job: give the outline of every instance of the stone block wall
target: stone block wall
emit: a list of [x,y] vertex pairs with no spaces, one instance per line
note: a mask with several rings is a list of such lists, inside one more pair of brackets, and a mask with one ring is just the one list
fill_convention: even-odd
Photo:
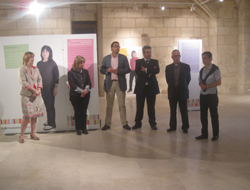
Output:
[[213,54],[213,62],[220,67],[222,78],[222,85],[218,89],[219,93],[230,94],[228,93],[234,94],[238,93],[237,85],[238,85],[237,75],[236,74],[238,70],[238,13],[233,0],[229,0],[221,3],[221,8],[218,10],[216,19],[210,19],[209,34],[209,48]]
[[160,68],[160,72],[157,77],[161,91],[166,93],[167,86],[165,78],[165,66],[172,63],[171,53],[174,48],[178,46],[178,40],[183,39],[203,39],[203,50],[207,50],[209,46],[208,41],[209,27],[208,29],[209,23],[196,13],[184,8],[182,9],[165,9],[163,12],[159,7],[139,8],[137,11],[131,8],[121,7],[114,8],[105,6],[102,10],[102,20],[103,26],[102,30],[103,36],[103,55],[110,54],[110,44],[114,41],[119,41],[121,46],[139,46],[150,45],[152,48],[152,58],[159,59]]
[[250,1],[248,0],[241,0],[240,3],[238,14],[238,59],[237,63],[238,69],[238,73],[236,74],[238,83],[238,93],[242,94],[246,94],[250,93],[249,88],[250,90],[250,38],[250,10],[249,12],[250,6]]
[[62,34],[71,34],[71,24],[70,5],[66,6],[48,9],[46,9],[44,13],[39,16],[39,19],[32,15],[26,15],[27,10],[19,9],[11,9],[7,7],[3,9],[0,8],[0,36],[14,36],[35,35],[39,35]]

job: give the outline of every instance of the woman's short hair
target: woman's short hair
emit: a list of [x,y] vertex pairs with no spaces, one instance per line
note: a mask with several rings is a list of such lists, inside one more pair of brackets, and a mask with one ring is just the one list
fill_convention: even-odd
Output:
[[42,62],[44,58],[43,59],[42,52],[46,49],[49,53],[48,61],[54,60],[53,59],[53,53],[51,47],[47,45],[44,45],[41,49],[41,58]]
[[78,65],[81,63],[85,63],[85,58],[81,56],[76,56],[74,60],[74,62],[72,66],[73,70],[78,70]]
[[30,52],[26,52],[23,57],[23,65],[25,65],[26,66],[30,58],[34,58],[34,53]]

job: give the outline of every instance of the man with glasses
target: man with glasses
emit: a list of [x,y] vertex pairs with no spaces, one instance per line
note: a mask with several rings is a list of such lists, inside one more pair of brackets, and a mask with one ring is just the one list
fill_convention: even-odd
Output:
[[171,64],[166,66],[165,74],[167,83],[168,85],[168,96],[170,108],[170,124],[169,122],[170,128],[166,130],[168,131],[166,132],[171,132],[176,130],[177,123],[176,116],[176,112],[177,104],[179,101],[179,106],[181,114],[182,122],[182,129],[184,133],[188,133],[189,124],[188,117],[187,105],[187,101],[189,97],[189,91],[188,86],[191,79],[190,72],[190,66],[187,64],[180,62],[180,58],[181,56],[179,50],[174,50],[172,51],[172,55],[173,63]]
[[112,54],[108,55],[103,58],[102,65],[100,70],[101,74],[107,75],[104,81],[104,90],[106,93],[106,99],[107,103],[106,112],[105,124],[102,128],[102,130],[105,130],[110,129],[111,125],[112,114],[114,98],[116,93],[118,101],[121,122],[124,129],[129,130],[131,130],[131,128],[128,124],[128,122],[126,118],[126,110],[125,101],[127,86],[125,75],[130,72],[130,69],[128,61],[126,56],[119,54],[120,48],[119,42],[115,41],[111,44],[111,48]]

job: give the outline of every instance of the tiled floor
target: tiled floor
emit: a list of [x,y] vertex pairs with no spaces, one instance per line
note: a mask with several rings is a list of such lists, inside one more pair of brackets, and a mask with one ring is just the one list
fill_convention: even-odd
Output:
[[[220,190],[250,190],[250,95],[220,95],[219,113],[220,117],[220,138],[215,143],[211,141],[211,127],[209,123],[210,136],[208,140],[197,141],[194,137],[200,134],[201,127],[199,117],[199,111],[189,111],[190,130],[188,134],[184,134],[181,129],[180,116],[178,112],[178,128],[176,132],[167,133],[169,118],[169,107],[166,95],[158,95],[156,105],[158,131],[152,131],[149,126],[146,111],[142,128],[135,131],[127,131],[123,129],[120,123],[117,103],[115,104],[113,114],[113,124],[110,130],[106,131],[97,130],[89,132],[89,135],[78,136],[73,132],[38,134],[40,141],[33,141],[26,135],[24,144],[18,143],[18,135],[5,136],[0,134],[0,190],[29,189],[54,189],[73,189],[102,190],[106,189],[113,190],[127,189],[132,190]],[[130,125],[134,125],[135,105],[135,95],[127,95],[127,117]],[[105,114],[105,99],[100,97],[100,110],[102,122],[104,122]]]

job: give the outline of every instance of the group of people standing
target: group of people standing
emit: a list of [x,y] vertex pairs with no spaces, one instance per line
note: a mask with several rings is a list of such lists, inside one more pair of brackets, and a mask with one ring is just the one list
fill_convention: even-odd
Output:
[[[36,130],[37,118],[43,116],[42,107],[42,100],[43,98],[47,113],[47,120],[44,124],[44,130],[50,130],[56,128],[55,115],[55,97],[58,91],[59,75],[58,67],[52,57],[52,49],[48,46],[43,46],[41,50],[41,56],[42,60],[37,63],[37,67],[33,67],[35,53],[30,52],[26,52],[23,57],[23,65],[19,69],[19,77],[22,88],[20,92],[23,117],[21,124],[21,133],[19,139],[19,143],[24,143],[24,134],[29,122],[31,123],[31,132],[30,137],[34,140],[40,140],[40,138],[36,136],[35,131]],[[84,69],[85,58],[81,56],[76,56],[71,69],[68,73],[68,81],[70,88],[69,94],[71,103],[74,109],[75,127],[78,135],[84,134],[88,134],[86,127],[87,108],[89,103],[91,84],[90,78],[88,70]]]
[[[120,47],[119,42],[116,41],[111,44],[111,49],[112,53],[103,58],[102,65],[100,70],[101,74],[107,75],[104,81],[104,90],[106,93],[106,100],[107,102],[105,124],[101,130],[107,130],[111,128],[111,124],[113,105],[115,94],[117,95],[121,123],[124,129],[129,130],[135,130],[142,127],[143,112],[146,99],[147,105],[148,119],[152,130],[157,130],[157,126],[155,114],[155,109],[156,95],[160,93],[156,76],[160,71],[158,60],[151,59],[152,52],[150,46],[144,46],[142,50],[143,58],[135,60],[135,66],[130,69],[127,57],[119,53]],[[166,66],[165,75],[168,86],[168,96],[170,108],[170,119],[168,132],[175,131],[177,126],[176,111],[178,102],[182,120],[182,129],[184,133],[188,133],[189,126],[187,102],[189,95],[189,91],[188,86],[191,80],[190,67],[188,64],[180,62],[180,50],[173,50],[172,55],[173,63]],[[221,77],[219,68],[216,65],[212,64],[212,56],[211,52],[204,52],[202,55],[202,59],[205,66],[201,69],[199,79],[199,85],[201,89],[200,96],[200,115],[202,127],[201,135],[196,137],[196,139],[208,139],[208,108],[210,111],[213,130],[213,136],[212,141],[218,140],[219,136],[218,101],[217,88],[221,83]],[[125,100],[127,87],[125,75],[128,73],[135,75],[137,75],[134,93],[136,94],[136,108],[135,123],[133,127],[129,127],[126,115],[126,111]],[[132,91],[131,84],[128,92]],[[136,68],[133,74],[132,69],[132,68]]]
[[[119,53],[120,49],[120,42],[114,41],[111,45],[111,54],[104,57],[100,71],[101,74],[106,75],[104,82],[104,90],[106,93],[106,111],[105,124],[101,130],[106,130],[111,129],[113,105],[116,94],[117,97],[121,123],[124,129],[129,130],[135,130],[141,128],[144,111],[145,99],[147,103],[148,120],[152,130],[157,130],[157,126],[155,114],[155,109],[156,95],[160,93],[158,83],[156,76],[160,71],[158,60],[150,58],[152,54],[150,46],[144,46],[142,50],[143,56],[142,60],[136,57],[136,52],[132,52],[132,58],[129,65],[127,57]],[[19,75],[22,88],[20,93],[23,113],[23,119],[21,125],[21,133],[19,139],[20,143],[24,143],[24,133],[30,119],[31,125],[31,139],[39,140],[35,133],[37,118],[43,116],[42,107],[42,97],[45,104],[47,113],[47,122],[44,123],[44,130],[50,130],[56,127],[55,118],[55,109],[54,105],[59,81],[59,73],[58,68],[52,57],[52,49],[48,46],[44,46],[41,50],[41,56],[42,60],[37,64],[37,68],[33,66],[34,56],[33,52],[26,52],[23,57],[23,65],[19,69]],[[178,102],[182,120],[182,129],[184,133],[188,133],[189,125],[188,116],[187,101],[189,97],[189,91],[188,86],[191,80],[190,69],[190,65],[180,62],[181,56],[179,50],[173,50],[172,55],[173,63],[166,66],[165,74],[168,87],[168,96],[170,108],[170,119],[168,132],[175,131],[177,126],[176,111]],[[209,108],[212,121],[213,133],[213,141],[217,140],[219,136],[218,101],[217,88],[221,83],[221,77],[219,68],[212,63],[212,55],[209,51],[202,54],[202,59],[205,66],[201,69],[199,77],[200,93],[200,117],[202,126],[201,135],[196,137],[196,139],[208,139],[208,110]],[[71,103],[74,109],[75,124],[77,135],[88,134],[86,127],[87,108],[89,103],[91,86],[91,82],[88,70],[84,69],[85,58],[78,55],[75,59],[71,69],[68,73],[68,80],[70,88],[69,94]],[[136,76],[136,83],[134,92],[136,95],[136,108],[135,123],[133,127],[128,126],[125,101],[127,86],[125,75],[130,73],[130,87],[128,92],[132,92],[132,81],[134,76]]]

